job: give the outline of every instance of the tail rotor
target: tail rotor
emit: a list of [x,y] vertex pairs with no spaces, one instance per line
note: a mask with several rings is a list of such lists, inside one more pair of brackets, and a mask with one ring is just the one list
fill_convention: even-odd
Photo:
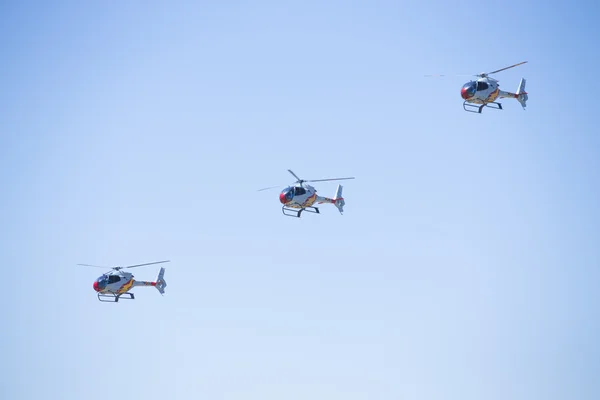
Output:
[[165,289],[167,285],[167,284],[164,278],[165,268],[161,268],[154,286],[156,287],[156,288],[160,293],[162,296],[165,292]]
[[342,192],[343,188],[342,185],[338,185],[334,199],[334,204],[338,209],[341,215],[342,213],[343,215],[343,208],[345,204],[345,200],[342,196]]
[[525,111],[526,106],[526,102],[528,99],[528,94],[525,90],[526,80],[522,78],[519,85],[516,93],[517,97],[516,97],[519,102],[522,106]]

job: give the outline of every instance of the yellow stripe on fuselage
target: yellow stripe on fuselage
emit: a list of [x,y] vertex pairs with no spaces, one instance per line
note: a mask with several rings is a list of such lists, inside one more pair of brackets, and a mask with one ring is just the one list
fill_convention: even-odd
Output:
[[121,287],[118,291],[119,294],[124,293],[130,290],[133,285],[134,280],[132,279],[131,279]]
[[313,195],[306,199],[303,203],[299,204],[295,202],[290,202],[293,204],[285,204],[286,207],[290,208],[301,209],[307,207],[311,207],[314,203],[316,201],[317,195],[315,192]]
[[498,98],[499,94],[499,88],[495,88],[497,89],[495,90],[491,93],[490,94],[486,100],[486,102],[492,102],[496,100]]

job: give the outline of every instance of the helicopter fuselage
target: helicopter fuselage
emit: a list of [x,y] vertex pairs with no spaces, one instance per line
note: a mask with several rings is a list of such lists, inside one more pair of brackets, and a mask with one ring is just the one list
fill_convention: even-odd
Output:
[[303,211],[307,211],[316,213],[320,213],[318,208],[313,205],[317,204],[328,203],[335,205],[342,214],[345,202],[342,196],[342,186],[338,184],[338,187],[335,198],[331,198],[318,196],[314,187],[301,183],[285,188],[280,194],[279,198],[281,203],[283,204],[282,209],[283,214],[287,216],[292,216],[299,217]]
[[[333,178],[314,180],[302,180],[292,171],[288,169],[288,172],[298,180],[291,186],[286,187],[279,195],[279,199],[282,204],[282,213],[287,216],[300,217],[301,213],[305,211],[319,214],[320,212],[318,208],[314,206],[315,204],[328,203],[334,204],[342,214],[345,202],[342,196],[342,186],[338,185],[334,199],[318,196],[315,188],[305,183],[308,182],[316,182],[355,179],[354,177],[340,178]],[[260,189],[260,191],[274,188],[273,187]]]
[[[487,76],[483,76],[475,81],[471,81],[462,86],[461,92],[461,96],[464,100],[463,107],[466,111],[482,113],[483,106],[502,110],[502,105],[495,100],[500,98],[515,98],[522,106],[525,109],[528,98],[527,92],[525,92],[525,79],[521,79],[518,89],[516,93],[506,92],[499,89],[498,81]],[[470,109],[473,107],[477,108],[477,112]],[[481,105],[477,107],[472,104]]]
[[317,202],[318,197],[315,188],[309,185],[297,185],[285,188],[280,194],[280,202],[286,207],[300,209],[308,207],[312,207],[315,202]]
[[479,79],[476,81],[471,81],[465,84],[461,90],[461,96],[467,103],[484,104],[494,102],[499,97],[507,97],[505,96],[500,96],[501,92],[497,81],[488,77]]
[[[162,296],[165,292],[167,284],[164,278],[165,268],[160,268],[156,281],[152,282],[144,281],[135,281],[132,273],[123,271],[123,269],[135,268],[140,267],[157,264],[167,263],[169,260],[155,262],[125,266],[120,266],[112,267],[111,271],[105,273],[96,279],[93,284],[93,288],[97,293],[98,299],[103,302],[118,302],[120,298],[133,299],[135,298],[133,293],[129,292],[133,287],[140,286],[151,286],[156,288]],[[86,264],[79,264],[77,265],[99,268],[110,268],[96,265]]]
[[[499,89],[499,85],[497,80],[489,76],[527,63],[527,60],[519,63],[490,72],[484,72],[476,75],[478,79],[464,84],[461,90],[461,96],[464,100],[463,105],[464,110],[470,112],[481,113],[484,107],[502,110],[502,105],[495,101],[499,98],[515,98],[525,110],[528,98],[528,94],[525,90],[526,81],[522,77],[516,93],[506,92]],[[425,75],[429,77],[434,75]]]
[[494,103],[498,98],[512,98],[519,99],[520,94],[518,93],[506,92],[499,89],[498,81],[489,77],[483,77],[475,81],[471,81],[462,86],[461,92],[461,96],[467,103],[482,104]]
[[126,293],[135,286],[155,286],[155,282],[134,281],[133,274],[126,272],[118,271],[116,272],[111,272],[104,274],[97,279],[93,285],[94,290],[102,294],[108,293],[118,295]]

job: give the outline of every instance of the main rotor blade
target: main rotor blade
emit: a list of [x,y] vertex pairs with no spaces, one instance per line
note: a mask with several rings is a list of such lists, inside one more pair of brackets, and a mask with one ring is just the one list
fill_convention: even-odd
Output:
[[279,185],[277,186],[273,186],[265,188],[263,188],[256,191],[263,191],[272,189],[282,187]]
[[157,264],[170,262],[170,260],[164,260],[166,261],[161,261],[148,263],[133,265],[122,267],[118,268],[120,269],[127,268],[131,268],[144,266]]
[[427,74],[423,76],[426,77],[438,77],[455,76],[475,76],[472,74],[452,74],[448,75],[444,74]]
[[344,178],[333,178],[327,179],[309,180],[305,180],[305,182],[315,182],[328,181],[332,181],[343,180],[356,179],[353,177],[348,177]]
[[492,72],[487,73],[488,75],[503,71],[526,63],[528,62],[526,61],[522,62],[521,62],[508,67],[503,68]]
[[98,268],[109,269],[114,267],[103,266],[100,266],[87,264],[76,264],[80,266],[85,266]]
[[298,181],[302,181],[294,172],[289,169],[288,168],[288,173],[289,171],[291,175],[292,174]]

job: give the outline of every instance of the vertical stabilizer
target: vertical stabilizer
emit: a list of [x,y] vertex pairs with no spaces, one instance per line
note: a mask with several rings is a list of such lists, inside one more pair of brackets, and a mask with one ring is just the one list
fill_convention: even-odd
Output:
[[528,99],[528,95],[525,91],[526,79],[522,78],[519,85],[516,93],[517,97],[517,99],[525,110],[526,107],[526,102]]
[[155,286],[158,291],[162,294],[164,294],[167,284],[165,280],[164,279],[165,268],[161,268],[157,278]]
[[334,199],[334,205],[337,207],[341,214],[343,213],[343,208],[345,204],[345,202],[342,196],[342,192],[343,188],[342,185],[338,185]]

